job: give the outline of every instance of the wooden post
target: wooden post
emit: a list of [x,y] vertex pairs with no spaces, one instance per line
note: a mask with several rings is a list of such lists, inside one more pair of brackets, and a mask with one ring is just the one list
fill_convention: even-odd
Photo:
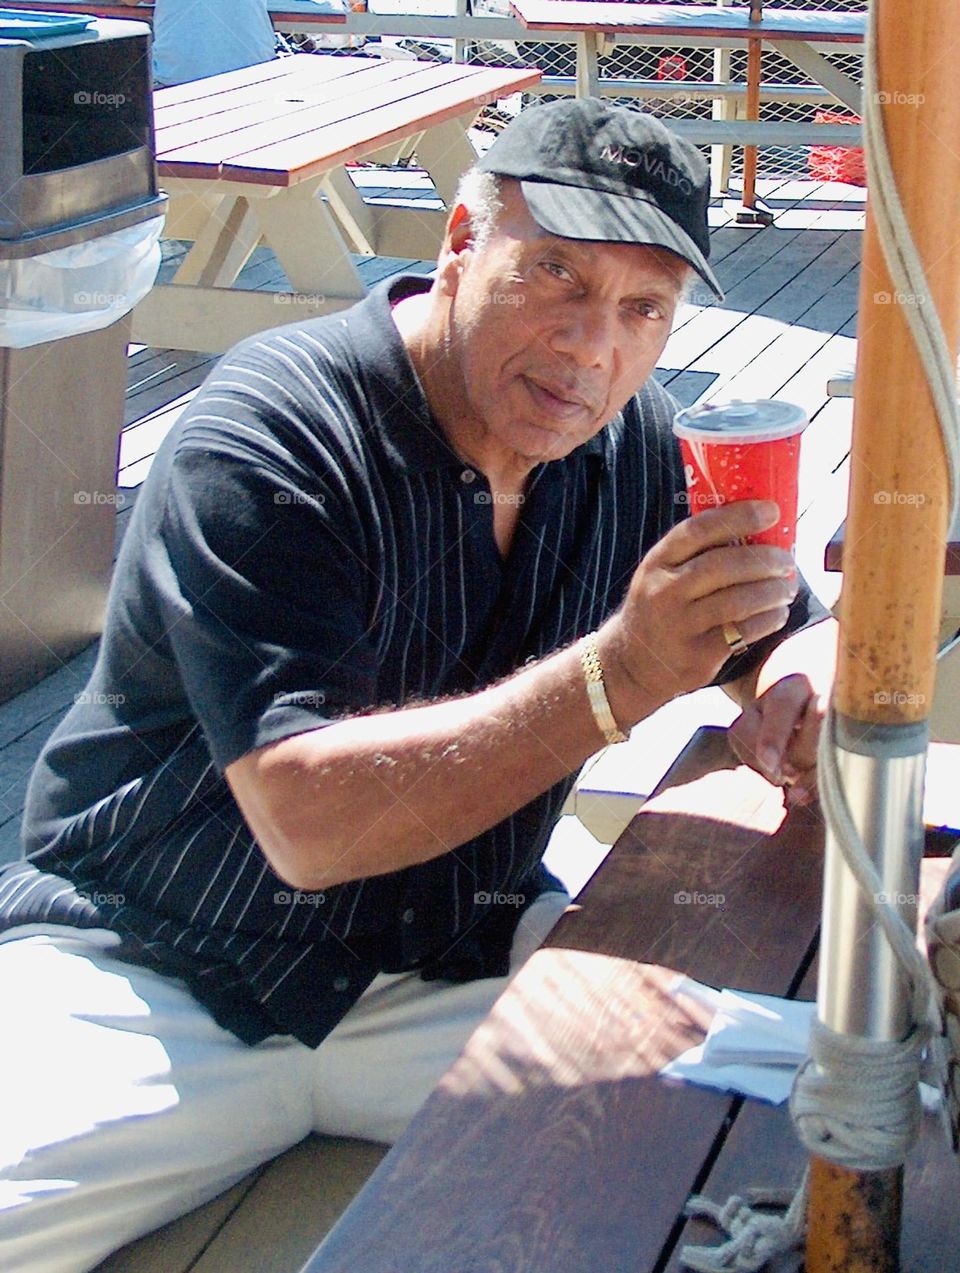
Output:
[[[756,209],[756,184],[758,153],[757,146],[745,146],[743,157],[743,190],[741,207],[735,218],[736,224],[747,225],[769,224],[774,219],[769,212]],[[747,85],[745,115],[748,120],[758,120],[760,111],[760,92],[762,65],[762,42],[758,36],[750,36],[748,40],[747,73]],[[750,23],[759,23],[762,19],[762,0],[750,0]]]
[[[757,38],[750,38],[748,45],[746,115],[748,120],[759,120],[760,89],[762,62],[761,41]],[[744,150],[743,163],[743,208],[753,209],[755,205],[755,192],[758,154],[756,146],[746,146]],[[760,23],[762,16],[762,4],[751,0],[750,21]]]
[[[960,95],[956,90],[956,59],[944,51],[960,49],[960,5],[954,0],[872,0],[878,43],[877,89],[896,182],[927,275],[929,300],[898,294],[887,270],[868,201],[859,306],[858,350],[849,513],[847,523],[835,705],[838,715],[869,732],[875,726],[904,730],[926,721],[932,702],[948,514],[948,477],[933,405],[906,317],[908,305],[936,305],[954,358],[960,332],[960,237],[956,230],[960,191]],[[863,1173],[813,1159],[806,1267],[809,1273],[884,1273],[899,1268],[899,1210],[902,1170]],[[907,1013],[906,989],[893,978],[883,992],[900,1000],[885,1016],[888,1023]],[[856,999],[877,997],[878,969],[867,968]],[[824,926],[824,941],[835,950],[844,937]],[[875,859],[880,849],[867,835],[865,842]],[[823,959],[818,1012],[823,1015]],[[906,827],[903,844],[921,829]]]

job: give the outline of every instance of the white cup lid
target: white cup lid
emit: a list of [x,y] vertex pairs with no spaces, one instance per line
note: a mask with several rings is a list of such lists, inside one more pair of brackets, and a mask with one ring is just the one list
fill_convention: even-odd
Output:
[[798,405],[778,400],[765,399],[750,401],[735,401],[727,403],[702,403],[681,411],[674,418],[673,431],[677,436],[709,442],[770,441],[800,433],[809,422],[806,411]]

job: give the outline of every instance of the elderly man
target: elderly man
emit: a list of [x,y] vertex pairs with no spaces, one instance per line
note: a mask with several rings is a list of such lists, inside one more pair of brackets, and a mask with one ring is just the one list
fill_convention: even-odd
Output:
[[738,542],[776,520],[776,506],[747,502],[682,520],[683,473],[671,428],[672,400],[650,377],[692,276],[718,289],[707,262],[707,171],[698,153],[645,114],[580,100],[523,111],[468,177],[450,215],[435,280],[395,279],[348,312],[279,329],[244,343],[225,356],[162,447],[139,499],[116,572],[99,658],[87,690],[47,743],[32,780],[25,819],[26,858],[0,877],[0,1005],[18,1105],[0,1124],[0,1236],[7,1269],[86,1269],[115,1246],[210,1197],[313,1129],[392,1141],[517,967],[549,931],[568,899],[540,862],[550,832],[581,762],[674,696],[719,678],[747,705],[735,731],[741,752],[772,779],[810,790],[818,716],[810,681],[774,669],[795,667],[822,616],[782,550]]

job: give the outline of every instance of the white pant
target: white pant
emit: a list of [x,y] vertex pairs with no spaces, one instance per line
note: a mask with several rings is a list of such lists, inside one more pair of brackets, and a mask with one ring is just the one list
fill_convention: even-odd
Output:
[[[272,1036],[251,1048],[218,1026],[179,981],[115,959],[108,950],[114,935],[67,928],[38,929],[13,930],[0,945],[0,1265],[4,1273],[73,1273],[93,1267],[115,1248],[205,1202],[312,1131],[393,1142],[509,981],[498,977],[458,985],[423,981],[414,974],[380,975],[322,1046],[313,1050],[287,1036]],[[511,951],[511,976],[545,938],[568,902],[566,894],[548,893],[525,912]]]

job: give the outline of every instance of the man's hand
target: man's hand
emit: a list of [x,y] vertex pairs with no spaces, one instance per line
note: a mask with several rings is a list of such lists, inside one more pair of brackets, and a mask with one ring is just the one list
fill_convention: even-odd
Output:
[[617,719],[629,725],[671,697],[709,684],[731,653],[722,631],[725,624],[735,624],[748,644],[780,630],[788,620],[789,606],[797,591],[796,566],[790,554],[776,547],[738,542],[774,524],[779,513],[774,503],[744,500],[698,514],[676,526],[647,553],[634,575],[624,605],[597,633],[612,709]]
[[795,673],[776,682],[747,707],[730,728],[728,736],[733,750],[740,760],[756,770],[774,784],[785,788],[787,807],[812,803],[816,787],[816,760],[819,731],[824,713],[824,706],[805,673]]
[[820,725],[825,714],[836,666],[838,624],[830,618],[790,636],[773,650],[755,677],[746,678],[737,697],[745,709],[728,734],[734,751],[740,759],[775,784],[785,787],[787,807],[811,803],[816,793],[816,756]]

